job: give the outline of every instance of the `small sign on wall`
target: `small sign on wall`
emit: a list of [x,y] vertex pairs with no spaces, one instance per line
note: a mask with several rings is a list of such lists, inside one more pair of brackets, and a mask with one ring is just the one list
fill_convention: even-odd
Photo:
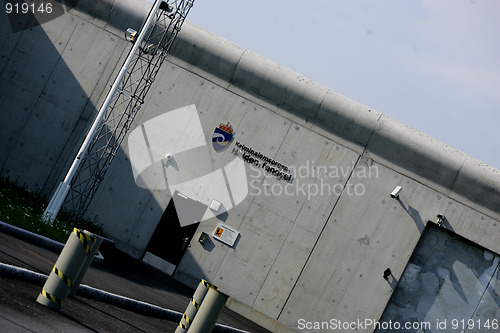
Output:
[[216,239],[232,247],[234,244],[240,233],[226,226],[221,223],[219,223],[214,231],[213,236]]

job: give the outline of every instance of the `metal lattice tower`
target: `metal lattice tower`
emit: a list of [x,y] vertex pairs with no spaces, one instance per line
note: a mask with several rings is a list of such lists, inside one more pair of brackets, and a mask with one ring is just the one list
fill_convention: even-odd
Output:
[[[195,0],[174,0],[166,2],[162,1],[155,13],[151,12],[150,15],[155,15],[152,24],[141,29],[147,28],[145,34],[127,69],[125,74],[109,105],[101,122],[87,150],[79,164],[79,167],[71,181],[70,190],[64,202],[67,208],[72,210],[74,219],[82,218],[89,206],[134,119],[139,111],[152,84],[165,58]],[[134,52],[133,48],[130,52]]]

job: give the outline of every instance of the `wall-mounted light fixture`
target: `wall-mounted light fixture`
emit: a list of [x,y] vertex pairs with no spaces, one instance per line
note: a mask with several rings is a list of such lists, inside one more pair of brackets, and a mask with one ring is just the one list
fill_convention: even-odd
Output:
[[391,195],[390,193],[391,198],[395,199],[399,199],[399,195],[402,189],[402,187],[401,186],[397,186],[391,193]]
[[170,13],[173,11],[174,11],[175,8],[171,5],[165,1],[161,1],[163,2],[161,3],[159,8],[166,11]]
[[151,43],[150,43],[143,47],[140,47],[140,50],[145,53],[148,54],[152,53],[153,49],[154,51],[155,45]]
[[207,242],[209,237],[207,233],[203,232],[199,235],[198,241],[203,245]]
[[137,37],[137,31],[131,28],[128,28],[125,33],[125,36],[126,40],[131,42],[134,43]]
[[209,207],[211,207],[209,208],[215,212],[215,213],[219,212],[220,207],[221,209],[222,203],[216,200],[212,200],[212,201]]
[[387,280],[389,276],[393,275],[392,274],[392,272],[390,268],[388,268],[384,271],[383,276],[383,278]]
[[171,19],[172,19],[175,17],[174,12],[176,9],[165,1],[161,1],[163,2],[160,5],[160,9],[166,11],[167,13],[171,13],[167,16]]
[[444,227],[444,222],[445,216],[443,214],[439,213],[438,215],[437,213],[437,225],[442,227],[443,225]]

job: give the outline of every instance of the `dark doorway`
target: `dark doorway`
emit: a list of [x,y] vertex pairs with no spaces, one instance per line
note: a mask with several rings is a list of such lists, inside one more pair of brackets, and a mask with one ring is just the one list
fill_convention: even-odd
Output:
[[[195,200],[189,198],[177,192],[175,192],[164,212],[146,249],[147,252],[175,266],[179,264],[193,237],[200,222],[202,218],[207,206]],[[190,220],[188,224],[186,220],[186,215]],[[178,216],[181,216],[181,222]],[[147,254],[148,258],[151,255]],[[155,265],[153,261],[151,264]]]

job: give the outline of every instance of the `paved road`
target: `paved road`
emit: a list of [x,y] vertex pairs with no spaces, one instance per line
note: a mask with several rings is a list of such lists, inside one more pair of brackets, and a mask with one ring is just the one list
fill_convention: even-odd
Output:
[[[67,299],[60,312],[55,312],[35,302],[41,290],[41,285],[0,274],[0,327],[2,332],[149,332],[174,332],[177,324],[164,319],[142,314],[119,307],[80,296]],[[119,255],[110,260],[107,256],[102,265],[92,264],[81,283],[109,292],[138,300],[183,313],[194,291],[169,277],[133,259],[123,255]],[[12,265],[48,275],[59,255],[44,248],[0,232],[0,263]],[[218,323],[251,332],[269,332],[227,309],[224,309],[219,318]]]

